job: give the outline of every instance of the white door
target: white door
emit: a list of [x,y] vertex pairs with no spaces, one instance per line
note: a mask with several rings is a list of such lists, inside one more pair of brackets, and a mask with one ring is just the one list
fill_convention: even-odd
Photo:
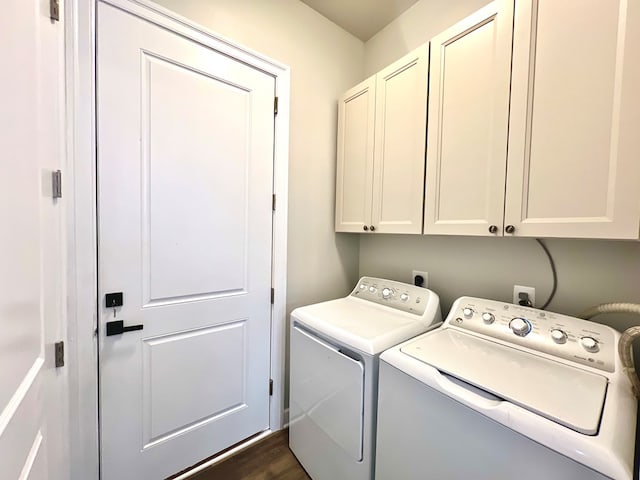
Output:
[[336,208],[335,231],[340,232],[361,232],[368,231],[371,221],[372,190],[373,182],[375,102],[375,75],[344,93],[338,101],[337,164],[336,187]]
[[514,26],[513,63],[505,224],[515,226],[515,235],[534,236],[638,239],[639,229],[638,186],[640,182],[640,142],[638,112],[640,108],[640,2],[633,0],[525,0],[517,2]]
[[[99,308],[102,473],[104,480],[159,479],[175,473],[269,427],[270,315],[274,109],[275,78],[159,26],[102,3],[98,4],[97,75],[98,126]],[[112,321],[119,321],[135,330],[107,336]],[[122,305],[111,309],[105,294],[122,292]]]
[[426,136],[429,47],[425,45],[416,49],[377,73],[376,78],[376,106],[372,219],[375,231],[382,233],[422,233]]
[[0,57],[3,63],[0,78],[0,183],[0,220],[2,227],[0,238],[0,466],[0,479],[63,480],[69,479],[66,430],[66,368],[56,369],[54,363],[54,342],[64,339],[62,319],[64,308],[64,231],[63,220],[64,199],[52,200],[51,172],[63,167],[64,159],[64,90],[64,25],[50,21],[48,2],[16,0],[2,2],[3,14],[0,18]]
[[492,3],[438,35],[431,40],[431,67],[425,203],[425,234],[502,235],[505,172],[506,166],[509,106],[509,93],[513,7],[513,0],[499,0]]

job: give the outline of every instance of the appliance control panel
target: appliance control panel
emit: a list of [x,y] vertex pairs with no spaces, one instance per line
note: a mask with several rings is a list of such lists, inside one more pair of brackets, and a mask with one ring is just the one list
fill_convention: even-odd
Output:
[[410,313],[418,315],[423,315],[430,296],[435,295],[435,293],[428,289],[400,282],[372,277],[362,277],[349,296],[360,298]]
[[461,297],[454,303],[445,323],[453,327],[475,332],[585,365],[612,373],[615,369],[616,341],[615,330],[605,325],[569,316],[507,303],[470,297]]

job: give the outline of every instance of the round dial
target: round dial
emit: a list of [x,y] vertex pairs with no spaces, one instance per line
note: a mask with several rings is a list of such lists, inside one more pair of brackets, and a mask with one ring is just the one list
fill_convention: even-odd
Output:
[[512,331],[517,335],[522,336],[526,336],[531,330],[531,324],[524,318],[517,317],[512,319],[509,325]]
[[581,344],[585,350],[589,351],[590,352],[598,352],[599,350],[599,345],[597,340],[591,337],[582,337],[580,340]]
[[405,302],[409,299],[409,295],[405,293],[402,293],[400,296],[401,301]]
[[482,320],[487,324],[492,324],[495,320],[495,318],[493,314],[489,312],[486,312],[482,314]]
[[382,297],[385,299],[391,298],[392,290],[389,288],[384,287],[382,291]]
[[552,329],[550,333],[552,338],[555,343],[562,344],[566,343],[567,339],[567,335],[563,330],[559,329]]
[[370,285],[369,290],[371,293],[375,293],[377,291],[376,287],[372,286],[371,287]]
[[467,307],[463,309],[463,314],[465,318],[470,318],[472,317],[474,312],[473,309]]
[[367,287],[363,284],[360,284],[359,287],[362,291],[364,289]]

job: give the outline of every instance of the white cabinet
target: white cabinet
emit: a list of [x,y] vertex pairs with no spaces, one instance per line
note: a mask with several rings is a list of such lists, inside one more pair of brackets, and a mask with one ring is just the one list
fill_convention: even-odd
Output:
[[398,60],[367,80],[345,93],[339,100],[336,196],[336,215],[335,230],[341,232],[421,233],[423,200],[428,68],[428,46],[424,45]]
[[520,0],[516,2],[505,224],[514,226],[516,235],[531,236],[609,238],[638,238],[640,211],[640,5],[637,0]]
[[432,40],[432,52],[425,208],[425,233],[476,235],[514,235],[535,237],[638,238],[640,213],[640,57],[640,2],[629,0],[518,0],[513,13],[513,2],[501,0],[490,5]]
[[375,76],[373,76],[348,91],[339,99],[338,109],[337,160],[336,193],[336,231],[345,232],[361,232],[366,225],[368,230],[371,222],[373,178],[375,107]]
[[489,235],[491,231],[502,232],[509,105],[509,91],[513,8],[510,0],[492,3],[435,37],[431,41],[431,74],[429,90],[429,117],[425,203],[425,234]]

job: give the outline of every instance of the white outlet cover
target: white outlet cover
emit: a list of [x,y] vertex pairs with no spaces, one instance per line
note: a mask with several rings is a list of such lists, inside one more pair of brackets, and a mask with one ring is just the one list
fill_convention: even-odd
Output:
[[528,294],[530,302],[532,307],[536,307],[535,296],[535,287],[524,286],[518,285],[514,285],[513,294],[513,303],[519,306],[519,293],[524,292]]

